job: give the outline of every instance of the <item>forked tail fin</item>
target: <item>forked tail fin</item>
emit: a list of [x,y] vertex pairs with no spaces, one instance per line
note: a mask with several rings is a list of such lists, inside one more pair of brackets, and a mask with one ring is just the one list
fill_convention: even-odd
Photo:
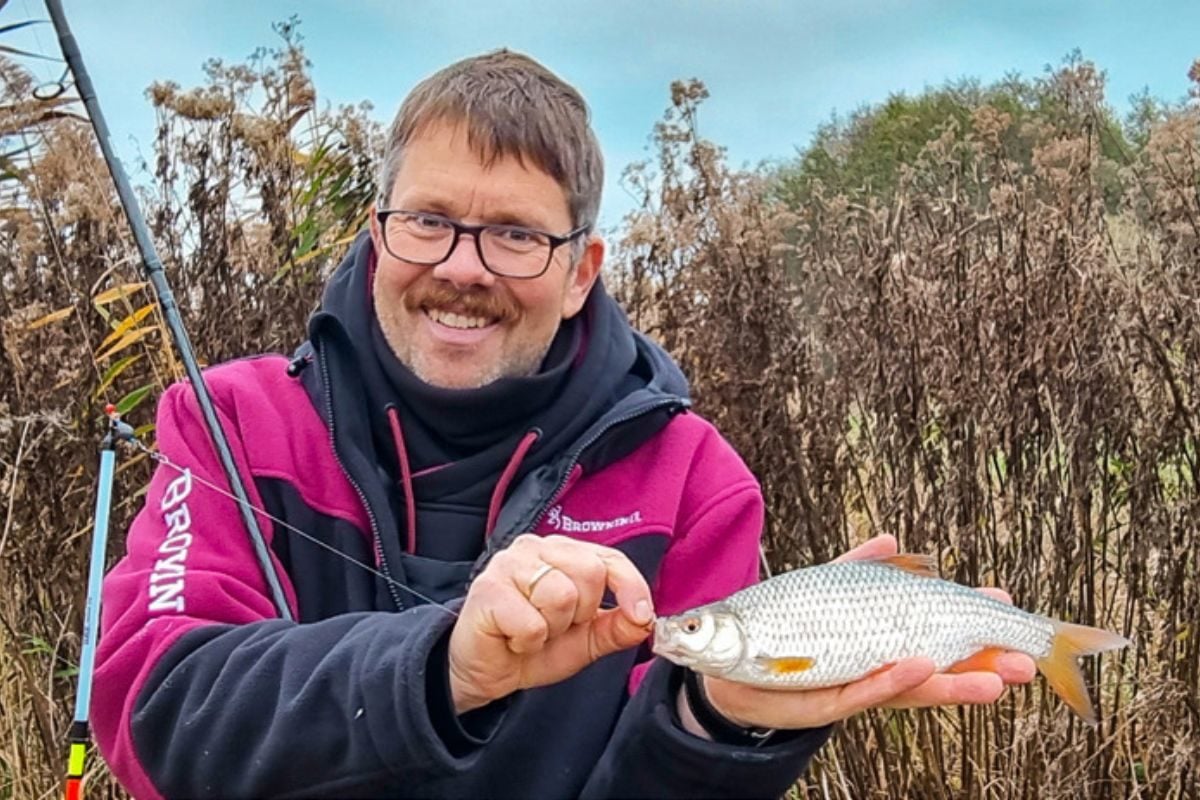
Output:
[[1050,652],[1046,657],[1037,661],[1037,666],[1055,692],[1082,718],[1093,727],[1097,722],[1093,707],[1087,692],[1083,676],[1077,662],[1078,657],[1121,648],[1126,646],[1131,642],[1119,635],[1099,628],[1054,621],[1055,631]]

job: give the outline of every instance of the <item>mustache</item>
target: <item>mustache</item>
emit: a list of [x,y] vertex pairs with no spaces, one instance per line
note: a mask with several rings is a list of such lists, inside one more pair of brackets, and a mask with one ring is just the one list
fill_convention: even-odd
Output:
[[418,290],[406,293],[404,304],[408,311],[415,312],[425,309],[435,309],[467,316],[476,316],[489,319],[506,320],[516,317],[516,310],[508,299],[497,293],[479,289],[462,291],[445,282],[432,282]]

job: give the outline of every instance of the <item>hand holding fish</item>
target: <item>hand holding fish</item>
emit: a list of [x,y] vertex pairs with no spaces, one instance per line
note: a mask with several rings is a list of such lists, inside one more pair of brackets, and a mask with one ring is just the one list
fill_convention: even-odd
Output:
[[[708,606],[657,622],[655,652],[701,673],[710,704],[733,723],[745,727],[807,729],[837,721],[872,707],[921,707],[995,702],[1007,684],[1029,682],[1040,668],[1055,689],[1086,721],[1095,717],[1074,657],[1126,645],[1124,638],[1099,629],[1059,622],[1013,608],[1008,594],[996,589],[974,590],[931,577],[929,559],[919,556],[896,557],[896,539],[881,535],[841,557],[833,564],[787,573]],[[681,703],[681,714],[688,725],[687,703]]]
[[[647,638],[654,615],[649,587],[633,563],[618,550],[555,535],[546,537],[526,534],[495,556],[472,584],[449,641],[449,662],[451,690],[457,712],[461,714],[522,689],[552,684],[570,677],[604,655],[634,646]],[[617,608],[600,608],[605,589],[611,589],[617,600]]]

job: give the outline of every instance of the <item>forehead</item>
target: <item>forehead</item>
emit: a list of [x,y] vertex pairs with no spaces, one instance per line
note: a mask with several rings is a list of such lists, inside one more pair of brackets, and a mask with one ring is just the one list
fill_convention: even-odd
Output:
[[504,153],[489,153],[470,141],[465,124],[436,122],[419,129],[404,148],[390,199],[390,207],[441,213],[467,221],[500,222],[531,225],[556,230],[570,225],[570,215],[566,191],[555,178],[535,165],[530,159]]

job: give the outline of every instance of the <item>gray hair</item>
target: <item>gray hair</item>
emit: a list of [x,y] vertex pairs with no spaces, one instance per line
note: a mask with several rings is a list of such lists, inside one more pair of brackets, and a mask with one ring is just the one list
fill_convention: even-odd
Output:
[[603,184],[603,158],[591,127],[588,108],[580,93],[529,56],[502,49],[454,63],[423,80],[405,98],[391,126],[377,180],[377,203],[384,208],[389,201],[406,145],[425,128],[438,122],[465,123],[469,145],[476,149],[486,165],[504,157],[516,157],[523,165],[527,162],[553,177],[566,192],[573,227],[596,225]]

